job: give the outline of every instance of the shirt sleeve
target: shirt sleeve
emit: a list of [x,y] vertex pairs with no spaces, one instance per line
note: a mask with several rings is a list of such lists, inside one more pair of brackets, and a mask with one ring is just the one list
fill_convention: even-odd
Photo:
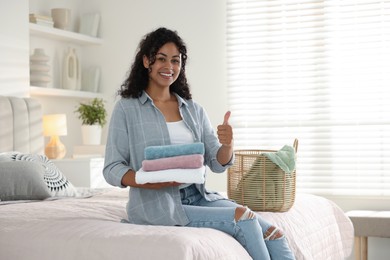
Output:
[[120,102],[117,102],[114,107],[109,125],[107,141],[106,145],[105,160],[104,165],[103,174],[107,182],[113,186],[124,187],[121,183],[123,177],[127,171],[131,170],[129,159],[130,157],[130,151],[128,146],[129,142],[128,138],[129,138],[128,132],[126,124],[126,117],[123,109]]
[[214,172],[219,173],[223,172],[233,164],[234,158],[234,154],[228,164],[222,165],[218,162],[217,157],[217,153],[221,146],[217,137],[214,129],[204,108],[199,107],[200,111],[200,116],[202,127],[202,140],[205,146],[205,150],[206,152],[205,157],[206,165],[209,166],[210,170]]

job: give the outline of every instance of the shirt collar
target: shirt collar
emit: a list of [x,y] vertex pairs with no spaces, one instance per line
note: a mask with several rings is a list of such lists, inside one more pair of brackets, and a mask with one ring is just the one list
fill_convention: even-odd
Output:
[[[140,100],[141,104],[145,104],[146,103],[148,99],[152,102],[152,100],[150,96],[144,91],[143,91],[141,96],[139,98],[139,102]],[[188,106],[188,105],[187,101],[178,95],[179,94],[174,93],[178,101],[179,105],[180,108],[183,105]]]
[[141,103],[141,104],[145,104],[149,98],[152,102],[152,100],[145,91],[143,91],[141,96],[138,98]]

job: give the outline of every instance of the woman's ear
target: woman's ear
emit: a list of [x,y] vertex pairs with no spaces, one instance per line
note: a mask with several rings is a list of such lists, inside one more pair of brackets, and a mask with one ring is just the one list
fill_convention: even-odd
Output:
[[149,69],[149,60],[146,56],[145,54],[143,57],[143,64],[146,69]]

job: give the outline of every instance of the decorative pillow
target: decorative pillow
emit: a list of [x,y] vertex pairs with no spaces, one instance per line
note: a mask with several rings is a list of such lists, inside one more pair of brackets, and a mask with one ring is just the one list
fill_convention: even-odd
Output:
[[19,200],[42,200],[51,197],[51,195],[47,187],[43,177],[46,169],[39,163],[24,161],[2,161],[0,164],[0,201]]
[[73,184],[69,182],[59,169],[55,165],[55,164],[44,155],[32,154],[25,154],[17,152],[8,152],[0,155],[0,162],[9,159],[13,161],[25,161],[34,162],[40,164],[44,169],[43,180],[49,190],[51,196],[56,197],[62,197],[77,196],[77,192]]
[[13,161],[12,156],[14,154],[19,152],[2,152],[4,153],[0,153],[0,162],[11,161]]

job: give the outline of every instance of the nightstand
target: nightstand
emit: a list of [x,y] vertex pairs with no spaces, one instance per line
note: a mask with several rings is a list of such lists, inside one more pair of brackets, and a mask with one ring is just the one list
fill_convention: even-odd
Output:
[[56,159],[52,160],[53,162],[61,171],[72,184],[76,187],[102,188],[109,187],[113,187],[106,182],[102,173],[104,165],[104,158],[81,158],[71,159],[65,158],[67,159]]

